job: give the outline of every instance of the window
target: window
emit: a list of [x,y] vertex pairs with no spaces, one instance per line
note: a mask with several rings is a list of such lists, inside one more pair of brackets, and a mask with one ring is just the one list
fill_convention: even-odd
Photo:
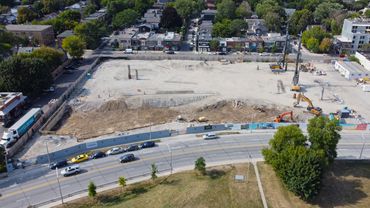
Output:
[[370,29],[370,26],[366,26],[366,30]]
[[356,38],[356,36],[353,36],[353,40],[357,39]]
[[358,42],[360,43],[358,44],[363,44],[365,42],[362,40]]
[[365,36],[360,36],[360,39],[365,39]]
[[352,42],[353,43],[355,43],[354,39]]

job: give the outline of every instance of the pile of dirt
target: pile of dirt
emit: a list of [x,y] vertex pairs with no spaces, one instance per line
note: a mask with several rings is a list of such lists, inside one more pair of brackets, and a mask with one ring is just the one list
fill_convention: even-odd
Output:
[[232,123],[255,122],[272,122],[276,116],[281,113],[293,109],[285,108],[280,108],[274,105],[261,105],[251,104],[245,101],[234,100],[230,101],[223,100],[212,104],[200,107],[176,108],[164,108],[145,106],[133,109],[128,108],[124,100],[114,100],[105,103],[95,110],[86,111],[73,111],[70,117],[63,122],[64,124],[57,132],[58,134],[71,135],[80,139],[85,139],[99,136],[153,125],[162,124],[174,121],[180,114],[183,121],[195,121],[200,117],[205,117],[208,123]]

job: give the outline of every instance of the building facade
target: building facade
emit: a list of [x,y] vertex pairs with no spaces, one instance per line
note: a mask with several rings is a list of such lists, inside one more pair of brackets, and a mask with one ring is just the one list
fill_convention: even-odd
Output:
[[345,19],[343,24],[342,31],[340,36],[336,37],[336,41],[335,43],[339,46],[338,50],[342,53],[344,49],[345,50],[353,53],[360,49],[364,44],[368,44],[370,40],[370,19],[356,18],[354,19]]
[[32,41],[34,40],[35,41],[40,45],[52,46],[55,42],[53,29],[51,25],[6,25],[6,29],[10,32],[19,37],[26,38]]

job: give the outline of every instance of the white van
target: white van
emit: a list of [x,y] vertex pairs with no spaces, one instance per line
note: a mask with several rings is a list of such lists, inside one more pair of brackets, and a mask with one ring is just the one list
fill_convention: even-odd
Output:
[[215,133],[211,132],[212,133],[208,133],[204,135],[203,134],[203,139],[216,139],[218,137]]

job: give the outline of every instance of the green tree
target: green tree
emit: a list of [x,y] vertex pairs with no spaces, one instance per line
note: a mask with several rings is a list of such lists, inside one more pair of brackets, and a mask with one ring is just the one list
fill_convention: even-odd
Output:
[[17,22],[18,24],[22,24],[28,22],[30,22],[38,17],[38,14],[29,8],[27,7],[19,7],[18,10]]
[[329,17],[330,17],[331,14],[339,10],[342,10],[343,6],[341,4],[328,1],[327,2],[325,1],[317,6],[314,13],[315,21],[320,22],[325,19]]
[[49,47],[43,46],[40,48],[35,50],[31,53],[20,54],[19,56],[26,58],[38,58],[44,60],[51,71],[51,72],[57,68],[58,66],[62,64],[62,58],[64,55],[64,53],[56,49]]
[[252,14],[252,10],[248,2],[247,1],[243,1],[236,9],[235,12],[236,16],[242,19],[246,18],[250,18]]
[[42,90],[48,88],[51,84],[53,79],[51,75],[51,70],[44,60],[37,58],[23,58],[19,56],[14,56],[5,60],[0,63],[0,91],[13,91],[22,92],[26,95],[31,97],[35,97],[42,93]]
[[246,21],[239,19],[235,19],[233,20],[232,20],[229,26],[232,34],[232,36],[242,37],[246,32],[248,28],[248,25]]
[[270,12],[278,14],[281,18],[282,17],[286,14],[285,13],[283,9],[279,4],[277,1],[273,0],[262,0],[261,2],[256,5],[256,12],[259,17],[265,19],[265,15],[266,15]]
[[358,58],[353,55],[352,55],[348,57],[348,60],[352,62],[358,62],[356,63],[361,64]]
[[222,22],[218,22],[213,25],[212,34],[213,37],[231,37],[233,32],[230,27],[232,21],[228,19],[224,19]]
[[58,11],[60,9],[64,6],[64,4],[62,0],[41,0],[41,2],[44,6],[42,10],[43,13],[47,14]]
[[158,170],[156,165],[154,164],[155,163],[151,164],[151,176],[152,180],[155,180],[157,177]]
[[124,177],[119,177],[118,182],[122,189],[122,192],[123,190],[126,185],[126,178]]
[[132,9],[126,9],[121,12],[117,13],[114,17],[112,23],[114,28],[118,29],[119,28],[125,28],[130,26],[134,24],[137,20],[139,16],[139,13]]
[[196,9],[196,2],[195,2],[192,0],[177,0],[174,2],[175,8],[180,16],[185,20],[189,19],[195,11]]
[[92,198],[94,198],[96,195],[97,194],[96,190],[96,186],[91,180],[88,186],[88,196]]
[[99,46],[100,42],[101,42],[101,38],[107,34],[107,31],[106,24],[100,21],[87,21],[89,22],[84,22],[77,25],[74,29],[74,34],[78,36],[83,39],[86,44],[86,47],[90,49],[94,49]]
[[225,19],[234,19],[235,17],[235,11],[236,7],[234,1],[230,0],[222,0],[222,2],[217,4],[217,8],[216,21],[219,22],[224,20]]
[[328,53],[330,50],[332,46],[332,42],[331,39],[327,38],[324,38],[321,42],[319,46],[319,48],[320,52],[324,53]]
[[1,144],[0,146],[0,173],[2,173],[7,172],[6,161],[5,162],[6,158],[6,153],[5,149]]
[[314,19],[312,12],[307,9],[302,9],[304,10],[299,10],[294,12],[290,19],[289,29],[292,34],[297,35],[302,31],[303,32],[306,28],[307,26],[313,22],[313,17]]
[[268,12],[264,17],[266,24],[266,25],[270,31],[279,32],[281,31],[281,18],[278,13],[272,12]]
[[319,46],[320,44],[319,40],[313,37],[312,37],[308,39],[306,45],[308,50],[309,50],[315,53],[318,53],[320,50]]
[[203,175],[207,174],[206,173],[206,163],[204,158],[203,157],[199,157],[195,162],[195,170],[196,170],[202,174]]
[[370,9],[367,9],[364,14],[366,18],[370,18]]
[[79,37],[74,35],[63,39],[62,46],[62,48],[68,52],[68,54],[74,58],[81,58],[84,52],[84,50],[86,46],[86,43]]
[[336,147],[341,137],[339,133],[341,129],[336,120],[329,120],[329,118],[320,116],[322,117],[317,117],[309,120],[309,123],[307,129],[309,136],[309,140],[311,144],[311,149],[320,150],[324,152],[327,164],[331,164],[337,156]]
[[211,52],[212,51],[218,51],[219,47],[219,41],[214,39],[209,42]]
[[181,27],[182,25],[182,20],[178,13],[176,9],[172,7],[167,7],[163,10],[162,15],[160,21],[160,26],[169,30],[175,30]]

